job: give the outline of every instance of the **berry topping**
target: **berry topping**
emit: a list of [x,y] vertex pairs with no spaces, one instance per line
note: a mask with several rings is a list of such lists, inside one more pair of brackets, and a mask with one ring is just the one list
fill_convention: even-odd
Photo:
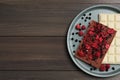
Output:
[[85,46],[87,47],[85,48],[89,50],[91,47],[87,44]]
[[80,57],[84,57],[85,55],[81,49],[80,51],[79,49],[78,54]]
[[102,42],[103,40],[102,36],[101,38],[100,36],[99,41]]
[[102,26],[101,24],[98,24],[97,27],[98,30],[101,30]]
[[96,40],[100,39],[99,38],[98,34],[96,37]]
[[110,64],[106,64],[106,69],[108,70],[110,68]]
[[78,30],[82,27],[78,24],[76,26],[77,31]]
[[94,48],[98,48],[98,44],[97,43],[93,43],[92,46]]
[[101,55],[100,51],[99,53],[98,51],[95,55],[96,58],[99,58]]
[[94,28],[90,28],[90,31],[94,31]]
[[107,33],[108,32],[110,34],[114,33],[115,32],[114,29],[108,29]]
[[83,36],[83,32],[81,31],[78,32],[79,36]]
[[107,49],[111,46],[108,44],[106,44],[105,47]]
[[88,35],[92,35],[90,36],[94,35],[94,32],[92,31],[87,32],[90,34]]
[[102,64],[99,69],[101,71],[106,71],[110,68],[110,64]]
[[90,55],[87,57],[91,60],[94,58],[92,57],[94,56]]
[[85,25],[82,25],[81,29],[83,30],[86,29]]
[[103,64],[102,64],[99,69],[101,71],[105,71],[106,69],[105,65]]
[[106,32],[102,32],[101,34],[103,38],[107,37],[109,34]]

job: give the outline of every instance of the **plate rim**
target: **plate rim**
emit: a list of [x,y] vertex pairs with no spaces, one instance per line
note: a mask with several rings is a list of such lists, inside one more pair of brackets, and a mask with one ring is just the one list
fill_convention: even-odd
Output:
[[120,9],[118,7],[111,5],[102,4],[98,4],[98,5],[89,6],[89,7],[84,9],[77,14],[77,16],[75,16],[70,24],[70,25],[67,32],[67,49],[70,56],[75,65],[81,70],[86,73],[93,76],[98,77],[110,77],[120,74],[120,71],[117,72],[110,75],[104,75],[96,74],[86,70],[78,64],[76,60],[74,58],[74,56],[73,56],[69,47],[70,46],[69,41],[70,35],[69,34],[71,30],[73,23],[76,21],[80,14],[82,14],[86,11],[93,8],[100,7],[106,7],[113,8],[119,11],[120,11]]

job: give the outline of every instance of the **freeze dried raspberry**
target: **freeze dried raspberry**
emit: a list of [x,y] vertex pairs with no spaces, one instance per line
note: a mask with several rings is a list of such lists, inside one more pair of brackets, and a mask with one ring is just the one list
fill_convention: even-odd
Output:
[[98,44],[97,43],[93,43],[92,46],[94,48],[98,48]]
[[105,71],[106,69],[105,65],[103,64],[102,64],[99,69],[101,71]]
[[93,26],[91,29],[90,27],[90,31],[94,31],[94,30]]
[[78,32],[79,36],[83,36],[83,32],[81,31]]
[[110,68],[110,64],[102,64],[99,69],[101,71],[105,71],[109,69]]
[[82,50],[78,50],[78,54],[80,57],[84,57],[85,55]]
[[101,34],[103,38],[106,38],[109,34],[106,32],[102,32]]
[[110,68],[110,64],[106,64],[106,69],[108,70]]
[[92,48],[87,44],[85,45],[86,49],[90,50],[88,49]]
[[95,55],[96,58],[99,58],[101,55],[100,51],[99,53],[98,51]]
[[101,30],[102,26],[101,24],[98,24],[97,27],[98,30]]
[[100,39],[99,38],[98,34],[96,37],[96,40]]
[[82,27],[78,24],[76,26],[77,31],[78,30]]
[[92,36],[93,34],[94,36],[94,32],[93,31],[89,31],[88,34]]
[[82,25],[81,29],[83,30],[86,29],[85,25]]
[[107,33],[108,32],[110,34],[114,33],[115,32],[114,29],[108,29]]
[[91,54],[87,57],[91,60],[93,59],[93,58],[92,54]]
[[102,42],[103,40],[102,36],[101,38],[100,36],[99,41]]
[[111,46],[108,44],[106,44],[105,47],[107,49]]

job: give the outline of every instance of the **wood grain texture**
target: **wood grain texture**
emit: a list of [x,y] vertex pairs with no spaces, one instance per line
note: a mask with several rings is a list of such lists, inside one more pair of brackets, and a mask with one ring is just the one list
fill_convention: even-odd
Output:
[[72,61],[71,61],[66,48],[65,44],[65,37],[0,37],[0,70],[77,70],[76,66],[74,65]]
[[70,24],[74,17],[81,11],[88,7],[93,5],[104,4],[113,5],[119,7],[120,7],[120,0],[0,0],[0,80],[119,80],[120,76],[120,75],[108,78],[97,78],[89,75],[85,73],[76,67],[76,66],[71,60],[66,47],[66,34]]
[[26,71],[28,72],[22,71],[0,71],[0,73],[3,73],[1,74],[0,75],[0,79],[3,80],[119,80],[120,75],[114,76],[115,77],[105,78],[98,78],[88,75],[87,75],[81,71]]
[[0,2],[14,4],[27,3],[29,4],[32,3],[30,4],[35,3],[59,3],[57,2],[66,3],[66,2],[69,3],[120,3],[120,1],[118,0],[70,0],[72,1],[66,0],[59,0],[61,1],[57,0],[33,0],[35,1],[31,0],[0,0]]
[[[80,2],[76,3],[75,4],[72,0],[70,4],[70,1],[59,1],[57,2],[56,0],[50,1],[46,1],[45,3],[45,0],[39,1],[37,0],[37,2],[35,1],[30,0],[29,2],[28,0],[22,1],[17,0],[19,1],[14,0],[13,3],[8,1],[8,3],[0,3],[0,36],[66,36],[66,33],[69,26],[74,17],[81,11],[86,8],[93,5],[98,5],[96,4],[89,4],[91,3],[80,4]],[[111,4],[119,7],[120,7],[120,5],[118,4]]]

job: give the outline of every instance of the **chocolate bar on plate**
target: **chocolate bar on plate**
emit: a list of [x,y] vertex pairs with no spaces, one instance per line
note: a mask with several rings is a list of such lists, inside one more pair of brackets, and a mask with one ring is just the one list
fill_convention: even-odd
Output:
[[106,54],[106,55],[102,63],[105,64],[120,64],[120,14],[115,14],[101,13],[103,14],[99,14],[99,22],[105,25],[110,27],[111,28],[115,28],[113,29],[117,30],[117,32],[114,38],[108,51]]
[[101,65],[106,53],[107,52],[114,37],[116,33],[116,30],[113,29],[106,26],[102,24],[92,20],[89,25],[85,35],[84,36],[77,50],[76,49],[75,57],[76,57],[81,60],[89,64],[94,67],[99,68],[100,66]]

